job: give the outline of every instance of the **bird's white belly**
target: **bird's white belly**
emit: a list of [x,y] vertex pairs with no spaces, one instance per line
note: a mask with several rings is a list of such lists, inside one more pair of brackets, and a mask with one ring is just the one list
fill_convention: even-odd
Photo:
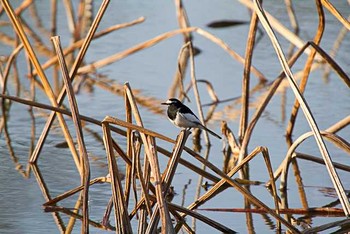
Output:
[[172,121],[175,125],[181,128],[187,128],[198,127],[198,119],[193,116],[194,115],[184,114],[178,114],[175,119],[175,120]]

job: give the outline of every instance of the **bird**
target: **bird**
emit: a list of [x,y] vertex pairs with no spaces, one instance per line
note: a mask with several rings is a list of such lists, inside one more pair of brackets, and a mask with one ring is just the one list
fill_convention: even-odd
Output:
[[190,108],[189,108],[176,98],[171,98],[164,102],[160,104],[164,105],[168,105],[167,111],[167,115],[169,120],[177,127],[190,130],[192,128],[198,128],[206,131],[216,137],[220,139],[222,139],[219,135],[215,133],[203,125],[196,115],[192,112]]

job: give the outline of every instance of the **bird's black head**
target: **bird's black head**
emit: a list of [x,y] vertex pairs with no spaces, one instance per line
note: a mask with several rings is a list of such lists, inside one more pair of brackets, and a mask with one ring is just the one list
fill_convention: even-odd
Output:
[[178,99],[174,98],[171,98],[169,99],[165,102],[160,104],[165,105],[170,105],[181,106],[182,104]]

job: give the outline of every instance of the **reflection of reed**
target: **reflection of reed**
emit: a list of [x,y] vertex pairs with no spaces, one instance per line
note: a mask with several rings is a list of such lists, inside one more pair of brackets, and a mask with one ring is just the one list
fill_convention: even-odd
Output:
[[[232,186],[244,197],[244,209],[231,209],[234,213],[245,212],[248,233],[258,232],[252,213],[259,213],[271,229],[281,233],[282,228],[295,233],[300,232],[293,223],[302,221],[306,233],[324,230],[334,227],[346,228],[349,221],[340,221],[311,228],[313,216],[328,214],[343,216],[349,214],[348,195],[344,191],[335,169],[350,172],[349,166],[331,161],[323,140],[327,141],[350,155],[350,142],[335,133],[350,125],[350,117],[346,116],[324,131],[319,130],[305,99],[304,95],[311,72],[325,64],[350,88],[350,78],[334,59],[335,53],[327,53],[320,45],[325,25],[323,8],[326,8],[348,31],[350,24],[328,0],[316,1],[319,23],[313,41],[305,43],[298,35],[299,27],[292,1],[284,1],[294,32],[289,31],[278,21],[261,8],[259,2],[238,1],[252,10],[244,58],[229,47],[227,43],[202,28],[190,27],[188,16],[182,0],[175,0],[179,28],[162,34],[95,62],[88,64],[82,62],[92,40],[99,38],[117,30],[142,23],[145,19],[141,17],[131,22],[116,25],[96,32],[109,1],[104,0],[93,21],[89,22],[91,12],[86,10],[92,2],[81,1],[76,15],[71,1],[63,1],[72,42],[62,50],[57,37],[53,37],[54,45],[51,49],[44,42],[44,38],[57,33],[57,1],[51,1],[51,29],[44,28],[41,16],[36,10],[36,2],[24,1],[15,11],[7,0],[2,0],[2,6],[22,44],[16,38],[0,32],[2,44],[13,46],[12,54],[1,58],[1,99],[2,115],[0,127],[7,145],[9,154],[20,174],[28,178],[31,169],[45,199],[45,210],[52,212],[56,224],[61,232],[71,233],[77,220],[82,220],[82,232],[88,233],[90,225],[103,230],[114,230],[119,233],[130,233],[134,231],[131,221],[137,216],[139,233],[154,233],[160,225],[162,233],[175,233],[182,229],[190,233],[196,232],[195,222],[199,220],[221,232],[234,233],[232,229],[199,213],[204,208],[198,208],[215,196],[219,196]],[[189,92],[193,90],[199,115],[203,123],[215,120],[221,120],[224,139],[222,170],[208,160],[210,145],[209,138],[205,132],[206,150],[202,157],[200,131],[194,131],[194,151],[185,146],[190,131],[181,131],[176,141],[153,130],[145,128],[138,107],[143,106],[152,113],[161,114],[165,111],[159,106],[159,98],[142,95],[142,90],[132,89],[128,83],[120,84],[95,72],[100,68],[116,62],[177,35],[183,35],[183,44],[179,53],[176,72],[168,94],[189,100]],[[52,198],[37,165],[41,149],[55,119],[56,115],[81,178],[81,185]],[[195,55],[198,51],[192,39],[193,34],[205,38],[225,51],[232,59],[244,65],[241,95],[237,97],[222,99],[223,94],[214,88],[217,80],[196,80]],[[275,95],[282,92],[282,121],[287,111],[286,92],[289,87],[294,91],[295,99],[287,129],[287,153],[279,168],[273,173],[268,148],[259,145],[249,152],[250,141],[257,123]],[[107,116],[103,121],[79,114],[73,87],[78,91],[83,87],[92,92],[96,87],[115,95],[124,97],[125,120]],[[310,209],[299,165],[301,159],[327,166],[338,196],[336,200],[324,206]],[[30,165],[25,170],[15,152],[14,142],[7,124],[12,112],[11,106],[15,101],[29,106],[31,136],[29,142]],[[284,70],[270,83],[252,62],[259,30],[257,26],[260,20],[275,48]],[[97,141],[105,143],[109,176],[89,179],[90,164],[84,142],[83,131],[92,133]],[[176,172],[179,166],[184,166],[199,177],[196,196],[189,206],[184,207],[186,184],[181,205],[173,204],[174,189],[171,185],[176,178]],[[88,206],[89,188],[97,183],[109,183],[112,194],[103,215],[101,224],[89,218]],[[269,176],[266,186],[273,203],[272,208],[253,194],[251,187],[262,182],[249,180],[249,176],[255,172],[249,168],[250,161],[261,155],[266,163],[260,167]],[[27,64],[30,83],[30,100],[20,97],[20,91],[24,90],[18,75],[16,58],[23,48],[28,55]],[[287,206],[290,201],[287,186],[289,165],[292,165],[299,194],[302,209],[292,209]],[[303,111],[313,131],[292,138],[299,106]],[[315,136],[323,158],[296,151],[310,136]],[[35,145],[36,127],[35,112],[38,108],[50,111],[45,127]],[[287,61],[280,46],[273,33],[272,27],[291,43]],[[211,99],[210,108],[205,116],[202,109],[201,94],[197,88],[205,83],[206,93]],[[294,75],[289,71],[293,64],[299,61],[302,54],[308,54],[303,70]],[[232,120],[239,117],[238,140],[224,119]],[[66,117],[73,119],[77,140],[78,151],[66,123]],[[79,194],[72,210],[58,204],[74,195]],[[43,91],[52,105],[43,104],[36,100],[36,88]],[[210,24],[216,28],[239,25],[236,22],[221,21]],[[33,19],[36,30],[21,15],[27,9]],[[14,77],[15,96],[11,96],[8,85],[10,76]],[[89,129],[88,124],[102,126],[103,140],[98,132]],[[173,145],[172,152],[158,145],[159,140]],[[159,159],[163,155],[167,161],[166,170],[161,170]],[[126,139],[126,148],[115,138],[114,133]],[[53,89],[49,81],[47,72],[53,68]],[[61,213],[67,214],[70,218],[66,226],[60,217]],[[251,87],[251,73],[258,79],[256,87]],[[186,83],[185,76],[189,64],[191,80]],[[70,104],[67,108],[62,105],[67,93]],[[40,65],[37,55],[45,56],[46,62]],[[188,161],[181,157],[186,152],[195,162]],[[193,217],[192,227],[187,223],[186,216]],[[115,228],[108,223],[111,218],[115,218]],[[207,189],[200,190],[205,177]],[[280,177],[280,192],[276,188],[276,182]],[[329,208],[341,204],[344,210]],[[228,103],[222,110],[217,110],[219,105]],[[135,207],[130,207],[130,199],[134,199]],[[339,36],[339,41],[344,37],[346,29]],[[239,172],[241,178],[232,178]],[[294,215],[306,215],[297,219]],[[58,78],[62,72],[64,80]],[[294,47],[300,48],[294,53]],[[296,79],[301,81],[296,85]]]

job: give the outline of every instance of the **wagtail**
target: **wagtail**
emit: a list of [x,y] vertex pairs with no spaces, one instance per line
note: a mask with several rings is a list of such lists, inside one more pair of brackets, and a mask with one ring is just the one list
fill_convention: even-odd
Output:
[[217,134],[207,128],[202,124],[198,118],[188,107],[181,103],[178,99],[174,98],[170,98],[164,103],[160,103],[163,105],[168,105],[167,114],[168,117],[171,122],[176,126],[182,128],[188,129],[195,128],[199,128],[208,132],[214,136],[220,139],[222,138]]

